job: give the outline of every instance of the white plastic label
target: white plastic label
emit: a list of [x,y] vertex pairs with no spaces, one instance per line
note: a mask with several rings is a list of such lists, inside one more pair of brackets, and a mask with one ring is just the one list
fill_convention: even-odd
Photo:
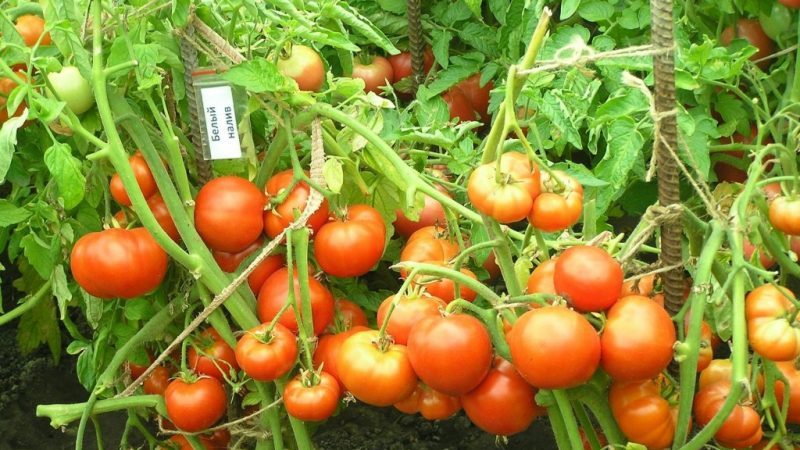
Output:
[[233,93],[230,86],[215,86],[200,89],[208,145],[211,160],[234,159],[243,157],[239,136],[233,98]]

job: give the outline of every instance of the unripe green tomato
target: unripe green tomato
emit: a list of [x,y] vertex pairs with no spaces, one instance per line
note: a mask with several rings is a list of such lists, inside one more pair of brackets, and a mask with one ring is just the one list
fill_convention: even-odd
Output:
[[[775,41],[779,41],[779,37],[791,27],[792,18],[792,14],[787,7],[775,2],[770,11],[769,15],[760,15],[759,19],[766,35]],[[800,5],[800,0],[797,1]]]
[[72,112],[79,115],[91,109],[95,102],[91,87],[88,81],[84,79],[77,68],[73,66],[64,66],[61,72],[48,73],[48,79],[52,86],[53,90],[60,100],[64,101]]

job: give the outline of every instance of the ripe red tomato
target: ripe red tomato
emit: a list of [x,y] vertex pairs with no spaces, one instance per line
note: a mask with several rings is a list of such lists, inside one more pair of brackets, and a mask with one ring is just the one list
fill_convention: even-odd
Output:
[[[466,300],[470,302],[474,301],[477,296],[475,291],[463,284],[459,284],[459,291],[457,296],[455,289],[455,283],[450,278],[436,278],[424,275],[420,275],[412,282],[412,286],[423,286],[428,294],[442,300],[447,304],[458,298]],[[477,276],[470,270],[463,267],[459,269],[461,273],[477,281]],[[428,261],[428,263],[438,265],[445,266],[452,269],[450,265],[437,261]]]
[[[747,40],[752,46],[756,47],[758,51],[750,59],[754,61],[764,58],[774,53],[775,49],[775,44],[767,35],[764,31],[759,21],[755,19],[740,18],[734,26],[730,26],[724,29],[720,36],[720,43],[726,46],[730,44],[733,40],[738,38]],[[767,68],[771,64],[772,60],[767,60],[757,63],[762,70]]]
[[70,255],[70,265],[73,276],[78,284],[90,294],[100,298],[107,299],[119,297],[128,299],[143,295],[158,287],[166,274],[168,259],[165,252],[144,228],[135,228],[130,230],[113,228],[84,235],[75,244]]
[[[426,317],[440,317],[440,309],[445,307],[445,303],[439,298],[428,296],[420,296],[412,295],[410,296],[401,296],[389,319],[386,331],[393,339],[396,344],[407,345],[409,334],[413,326]],[[377,313],[377,326],[381,327],[388,313],[395,298],[395,295],[390,295],[381,304]]]
[[[279,195],[292,185],[293,173],[291,169],[274,174],[268,181],[265,187],[265,191],[268,202],[268,209],[264,212],[263,219],[265,232],[270,238],[274,238],[295,220],[295,215],[300,215],[305,207],[310,191],[309,185],[302,181],[298,182],[281,204],[271,204],[270,200]],[[307,226],[315,233],[327,222],[329,212],[327,200],[323,200],[321,207],[308,219]]]
[[169,418],[175,426],[184,431],[195,432],[207,429],[223,417],[226,411],[227,403],[226,393],[221,382],[215,378],[205,377],[192,382],[188,382],[181,379],[173,380],[168,386],[164,395],[166,408]]
[[441,95],[448,107],[448,109],[451,120],[456,118],[460,124],[460,122],[477,120],[477,116],[465,94],[459,89],[452,88]]
[[20,16],[16,19],[15,24],[16,31],[20,34],[27,47],[32,47],[41,39],[40,45],[51,45],[51,37],[49,32],[45,32],[45,20],[38,16],[29,14]]
[[[787,423],[796,424],[800,424],[800,374],[794,364],[794,362],[778,362],[776,364],[779,370],[789,382],[789,403],[787,417]],[[780,408],[783,404],[784,389],[785,387],[782,381],[775,382],[775,394]]]
[[627,382],[613,382],[609,391],[609,401],[613,415],[625,436],[631,441],[645,446],[649,449],[662,449],[667,448],[672,444],[677,420],[677,405],[671,407],[668,401],[661,396],[660,386],[652,380]]
[[639,381],[656,377],[672,360],[673,348],[676,338],[674,325],[668,313],[660,306],[646,297],[633,295],[622,298],[609,309],[605,326],[601,338],[601,365],[614,381]]
[[454,314],[445,317],[439,316],[425,318],[412,327],[408,337],[408,357],[415,371],[421,380],[434,389],[449,395],[462,395],[477,387],[489,371],[493,357],[493,350],[490,335],[482,323],[474,317],[464,314]]
[[[700,347],[698,355],[697,372],[701,372],[708,367],[713,359],[713,347],[712,342],[714,334],[711,328],[707,322],[702,321]],[[686,326],[688,329],[688,321],[686,321]],[[684,316],[688,319],[689,315]]]
[[481,73],[477,73],[457,84],[456,88],[462,92],[468,100],[470,105],[475,112],[477,112],[483,122],[487,124],[490,120],[488,113],[488,109],[490,97],[490,93],[494,86],[492,80],[482,87],[480,84]]
[[[194,448],[184,435],[177,434],[179,435],[173,435],[167,442],[167,447],[161,446],[158,448],[161,450],[194,450]],[[223,447],[214,446],[214,443],[208,438],[204,436],[198,436],[201,444],[205,450],[227,449],[227,445]]]
[[[717,442],[726,447],[737,448],[745,448],[757,444],[763,436],[760,416],[752,406],[736,405],[723,424],[714,436]],[[694,415],[699,427],[706,426],[722,407],[731,389],[731,381],[718,381],[700,389],[694,398]]]
[[[392,67],[394,83],[396,83],[413,74],[412,57],[410,51],[406,51],[395,55],[389,56],[388,60]],[[429,73],[434,63],[434,56],[431,48],[427,47],[424,51],[423,56],[423,64],[425,76]]]
[[261,324],[245,332],[236,344],[235,355],[237,363],[245,373],[256,381],[272,381],[288,373],[294,365],[298,352],[297,342],[293,333],[282,324],[277,323],[270,334],[266,332],[270,324]]
[[792,361],[800,355],[800,330],[794,317],[795,308],[789,297],[794,298],[794,294],[786,288],[779,289],[771,284],[767,284],[756,288],[747,295],[745,302],[748,336],[752,348],[760,355],[767,359],[774,361]]
[[136,363],[130,360],[125,363],[127,369],[130,374],[131,378],[135,380],[144,373],[149,366],[154,360],[152,353],[148,350],[146,351],[147,357],[146,364],[142,365]]
[[[7,109],[7,103],[8,97],[11,93],[18,85],[9,78],[4,77],[0,77],[0,125],[7,121],[9,117]],[[20,116],[27,106],[25,102],[23,101],[14,112],[12,116],[16,117]],[[15,74],[23,79],[27,78],[26,72],[18,71]]]
[[230,431],[226,428],[221,428],[223,429],[218,429],[209,435],[201,436],[201,440],[206,438],[211,445],[211,450],[228,450],[228,446],[231,439],[231,435]]
[[601,353],[600,340],[594,328],[583,316],[562,306],[547,306],[542,308],[529,311],[522,315],[513,326],[507,337],[514,365],[519,372],[529,383],[538,388],[557,389],[573,387],[581,384],[590,379],[599,364]]
[[429,196],[425,195],[424,206],[417,221],[410,221],[399,208],[396,212],[396,219],[393,225],[397,233],[403,237],[408,238],[415,232],[423,227],[439,225],[446,226],[446,216],[444,208],[440,203]]
[[391,84],[394,79],[394,75],[392,65],[386,58],[379,56],[374,56],[371,62],[367,64],[354,63],[351,78],[364,80],[365,84],[364,92],[382,93],[382,88]]
[[516,152],[507,152],[502,155],[500,163],[501,180],[497,179],[496,162],[481,165],[471,173],[468,183],[467,190],[469,199],[477,210],[493,218],[501,223],[512,223],[523,219],[529,215],[535,199],[540,195],[540,175],[538,167],[530,162],[526,155]]
[[337,363],[338,356],[343,342],[349,337],[357,332],[370,330],[365,326],[361,326],[357,325],[350,329],[336,334],[328,334],[321,336],[313,355],[313,363],[316,370],[320,368],[335,378],[340,386],[340,391],[344,394],[345,388],[340,378]]
[[[282,255],[269,255],[248,277],[248,283],[252,291],[257,295],[264,283],[272,274],[285,265],[285,261]],[[242,251],[237,253],[229,253],[218,251],[212,251],[212,255],[222,270],[228,273],[235,273],[244,260],[254,252],[260,249],[263,243],[263,238],[259,239]]]
[[664,307],[664,298],[663,291],[660,287],[656,288],[655,284],[656,280],[655,275],[647,275],[647,276],[630,281],[624,282],[620,294],[620,298],[631,295],[642,295],[647,297],[661,306]]
[[613,305],[617,300],[621,291],[623,282],[623,274],[621,265],[604,250],[600,248],[591,246],[576,246],[568,249],[559,256],[555,264],[554,275],[554,285],[558,294],[563,296],[578,310],[584,312],[593,312],[605,310]]
[[[129,158],[129,163],[139,186],[145,199],[148,199],[158,192],[156,182],[148,165],[141,153],[137,151],[134,155]],[[117,203],[123,206],[131,206],[131,201],[123,185],[119,174],[115,174],[111,177],[110,187],[111,195]]]
[[[257,312],[261,322],[270,322],[288,300],[289,286],[288,269],[281,268],[268,278],[264,283],[259,293],[258,298]],[[329,290],[317,280],[309,276],[308,282],[310,293],[310,298],[312,313],[313,328],[315,336],[321,334],[333,320],[334,310],[334,299]],[[289,306],[280,317],[279,322],[293,332],[298,332],[298,327],[294,313],[294,306]],[[301,300],[300,293],[300,283],[295,270],[294,279],[294,295],[298,306]]]
[[347,338],[342,344],[337,357],[337,367],[341,381],[347,389],[356,399],[374,406],[389,406],[399,402],[412,394],[417,385],[418,378],[411,365],[406,347],[401,345],[377,342],[379,331],[370,330],[357,332]]
[[758,260],[762,267],[769,269],[775,265],[776,261],[770,257],[769,253],[762,247],[757,247],[750,242],[746,237],[743,243],[743,249],[744,257],[746,261],[751,261],[754,253],[758,252]]
[[536,417],[545,411],[535,403],[536,389],[530,386],[519,374],[510,363],[498,357],[494,365],[482,382],[475,389],[461,397],[462,405],[466,414],[473,423],[486,432],[497,435],[508,436],[519,433],[527,429]]
[[779,196],[772,201],[769,206],[769,219],[773,226],[778,230],[790,235],[800,235],[800,198],[792,198],[783,196]]
[[143,382],[143,390],[145,394],[152,395],[159,395],[164,396],[166,390],[170,383],[170,372],[165,366],[157,366]]
[[419,382],[414,392],[407,398],[399,402],[394,405],[396,409],[407,414],[413,414],[420,413],[426,420],[443,420],[451,417],[461,409],[461,402],[459,397],[444,394],[433,389],[421,382]]
[[530,294],[538,293],[549,294],[556,294],[556,292],[554,284],[555,258],[552,258],[545,261],[535,268],[528,279],[526,292]]
[[333,376],[323,371],[319,373],[319,383],[312,386],[309,381],[303,379],[303,375],[298,375],[286,385],[283,394],[283,401],[289,415],[302,421],[320,421],[329,418],[335,411],[338,405],[340,394],[339,384]]
[[320,228],[314,240],[314,255],[321,269],[328,274],[339,277],[354,277],[368,273],[380,260],[385,246],[386,228],[380,213],[375,209],[366,205],[351,205],[347,211],[347,216],[341,220],[335,220],[327,223]]
[[[717,160],[714,165],[714,170],[719,181],[735,183],[744,183],[747,179],[747,172],[741,168],[721,160]],[[737,132],[733,134],[729,140],[723,138],[722,143],[728,143],[753,144],[758,134],[758,128],[754,123],[751,127],[749,137]],[[739,150],[728,151],[721,153],[733,158],[743,160],[744,166],[748,165],[753,161],[749,155],[745,160],[744,152]],[[761,142],[765,144],[770,141],[765,138]]]
[[277,62],[277,67],[284,75],[294,79],[297,83],[300,90],[316,92],[323,86],[325,79],[325,69],[323,61],[317,52],[312,48],[302,45],[293,45],[289,51],[289,55],[282,55]]
[[532,226],[546,232],[555,232],[564,230],[576,224],[581,217],[583,202],[583,187],[577,180],[563,172],[556,171],[557,177],[565,186],[561,191],[557,192],[549,190],[558,188],[548,186],[554,183],[549,174],[545,173],[541,175],[542,193],[534,201],[528,219]]
[[231,371],[237,371],[238,367],[234,350],[224,341],[216,330],[212,328],[207,328],[187,351],[187,361],[190,368],[199,374],[210,376],[224,381],[225,376],[231,377]]
[[[430,226],[422,228],[411,235],[401,253],[400,258],[400,262],[428,262],[433,261],[447,263],[459,253],[459,248],[457,244],[444,236],[446,229],[434,226]],[[408,274],[404,269],[401,273],[404,277]]]
[[348,300],[343,299],[335,300],[335,314],[337,318],[333,321],[339,320],[342,326],[341,330],[348,330],[356,326],[364,327],[368,327],[368,321],[366,315],[359,305]]
[[800,8],[800,0],[779,0],[779,2],[789,8],[796,9]]
[[224,176],[210,181],[203,186],[197,195],[194,215],[197,231],[209,247],[214,250],[235,253],[243,251],[260,237],[264,224],[262,216],[265,203],[265,197],[255,184],[243,178],[232,176]]
[[156,220],[167,235],[175,241],[180,241],[180,235],[172,217],[165,202],[160,194],[156,193],[148,199],[147,203]]

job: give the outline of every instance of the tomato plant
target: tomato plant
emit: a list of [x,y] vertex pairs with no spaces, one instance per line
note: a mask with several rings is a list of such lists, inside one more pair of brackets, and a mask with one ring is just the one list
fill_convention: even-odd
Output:
[[[281,268],[272,274],[263,284],[259,292],[257,309],[258,315],[262,322],[270,322],[282,311],[277,321],[293,332],[298,332],[298,324],[294,312],[296,306],[292,305],[283,311],[284,306],[289,300],[289,271],[285,268]],[[312,314],[313,328],[315,335],[321,334],[333,320],[334,312],[334,298],[328,289],[314,278],[309,278],[307,282],[310,290],[310,302]],[[295,302],[299,302],[301,297],[300,286],[301,282],[294,273],[293,289]]]
[[293,367],[298,351],[296,339],[290,330],[278,322],[271,331],[268,324],[262,324],[246,332],[238,341],[235,350],[235,358],[240,368],[249,376],[258,381],[272,381],[284,375]]
[[[263,217],[264,230],[270,238],[274,238],[294,220],[295,216],[300,214],[305,207],[310,191],[308,185],[303,181],[293,184],[294,175],[292,170],[286,170],[273,175],[266,184],[265,191],[268,203],[268,208]],[[308,224],[316,233],[328,219],[328,209],[327,202],[323,202],[322,206],[309,217]],[[279,203],[273,204],[274,200],[283,197]]]
[[478,210],[492,217],[501,223],[512,223],[523,219],[530,213],[534,201],[540,193],[539,179],[540,175],[538,167],[531,164],[527,157],[520,153],[510,152],[502,155],[499,165],[495,163],[485,164],[478,167],[470,176],[467,188],[469,199]]
[[393,70],[393,65],[386,58],[379,56],[374,56],[369,64],[365,64],[355,63],[352,72],[352,77],[363,80],[365,84],[364,92],[372,92],[378,94],[382,92],[382,88],[389,85],[394,82],[395,78]]
[[[368,205],[351,205],[342,221],[337,220],[327,223],[320,228],[314,241],[314,255],[322,270],[331,275],[342,277],[352,277],[362,275],[370,271],[380,259],[384,251],[386,230],[385,225],[378,211]],[[352,251],[357,248],[357,252]]]
[[222,380],[233,372],[238,371],[238,366],[234,350],[224,341],[216,330],[212,328],[208,328],[201,333],[194,346],[190,347],[187,353],[187,360],[189,367],[198,374],[210,376]]
[[193,382],[188,382],[181,379],[172,380],[164,393],[164,399],[169,419],[181,430],[192,432],[200,431],[208,428],[219,420],[225,413],[227,405],[226,394],[220,381],[215,378],[200,378]]
[[76,114],[82,114],[86,112],[94,106],[94,97],[90,84],[82,75],[77,67],[73,66],[64,66],[60,72],[52,72],[47,75],[48,80],[52,88],[52,92],[56,95],[58,99],[64,101],[69,109]]
[[555,264],[553,275],[554,286],[558,294],[564,296],[577,309],[581,311],[600,311],[611,307],[618,299],[622,288],[623,276],[621,265],[602,249],[589,246],[576,246],[568,249],[559,256]]
[[303,379],[303,375],[299,375],[286,384],[283,394],[283,399],[289,414],[298,419],[308,421],[319,421],[327,419],[334,413],[339,402],[340,393],[338,381],[331,375],[322,371],[318,376],[318,384],[313,384],[309,381]]

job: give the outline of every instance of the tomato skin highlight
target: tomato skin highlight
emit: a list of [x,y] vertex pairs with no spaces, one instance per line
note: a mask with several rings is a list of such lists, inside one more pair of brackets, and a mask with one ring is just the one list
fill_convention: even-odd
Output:
[[[248,277],[248,283],[252,291],[257,295],[266,280],[274,273],[285,265],[285,261],[283,255],[270,255],[264,259]],[[224,272],[231,273],[236,272],[240,265],[254,252],[260,249],[263,243],[263,238],[259,239],[242,251],[237,253],[230,253],[218,251],[212,251],[212,255],[217,263]]]
[[498,357],[495,361],[495,365],[480,384],[473,390],[461,396],[462,407],[469,418],[475,425],[488,433],[504,436],[510,436],[526,430],[536,417],[543,414],[543,409],[536,404],[535,397],[537,390],[529,385],[519,374],[510,363]]
[[224,416],[227,405],[226,393],[220,381],[211,377],[201,378],[192,383],[179,379],[173,380],[167,388],[164,395],[166,408],[170,421],[181,430],[191,432],[201,431],[210,427]]
[[[141,153],[137,151],[135,154],[130,157],[128,161],[133,173],[145,199],[148,199],[158,192],[156,182],[148,165]],[[123,185],[119,174],[114,173],[110,182],[110,191],[112,196],[117,203],[123,206],[131,206],[131,201]]]
[[320,372],[319,377],[319,384],[312,386],[305,386],[299,374],[284,387],[283,400],[287,411],[291,416],[304,421],[320,421],[329,418],[335,411],[338,405],[340,394],[339,384],[336,379],[326,372]]
[[[276,205],[268,204],[269,208],[263,214],[264,231],[271,238],[275,238],[294,221],[295,214],[300,215],[305,208],[310,192],[310,187],[303,181],[299,181],[281,203]],[[272,176],[266,184],[265,189],[266,198],[268,202],[290,187],[294,176],[293,171],[289,169]],[[329,208],[327,200],[323,200],[321,207],[310,216],[307,225],[314,234],[328,221]]]
[[366,205],[353,205],[348,208],[347,216],[341,220],[331,221],[322,226],[315,237],[313,245],[315,258],[323,271],[331,275],[339,277],[356,277],[367,273],[379,262],[384,250],[386,235],[386,228],[380,213],[375,209]]
[[477,387],[489,371],[493,358],[493,350],[490,336],[482,323],[474,317],[464,314],[454,314],[443,317],[439,316],[424,318],[411,328],[408,338],[408,357],[416,373],[425,384],[436,390],[449,395],[462,395]]
[[622,288],[623,276],[621,265],[604,250],[594,246],[575,246],[564,251],[557,259],[554,272],[554,285],[558,294],[564,296],[573,307],[582,312],[595,312],[607,309],[617,301]]
[[518,372],[533,386],[542,389],[559,389],[572,387],[582,384],[591,378],[599,364],[601,355],[600,339],[592,325],[581,315],[567,308],[560,306],[548,306],[523,313],[513,326],[507,337],[514,365]]
[[288,373],[292,368],[298,353],[296,338],[292,332],[278,322],[268,337],[264,335],[270,324],[261,324],[244,333],[237,343],[235,350],[235,357],[238,364],[245,373],[256,381],[272,381]]
[[[413,327],[425,317],[440,317],[440,309],[445,307],[445,303],[441,299],[430,296],[401,296],[394,310],[389,318],[386,331],[394,340],[395,343],[402,345],[407,345],[410,332]],[[395,295],[389,295],[381,304],[377,313],[377,323],[378,327],[382,326],[395,298]]]
[[786,288],[779,289],[769,283],[755,289],[748,294],[745,300],[745,310],[750,344],[754,351],[765,358],[774,361],[790,361],[800,356],[800,331],[796,320],[790,323],[789,318],[794,310],[794,306],[787,294],[794,299],[794,294]]
[[375,406],[390,406],[401,401],[411,395],[416,388],[418,379],[409,360],[407,347],[396,344],[387,344],[384,350],[380,349],[376,343],[379,332],[374,330],[356,332],[347,338],[342,344],[337,359],[337,366],[342,383],[355,398],[365,403]]
[[354,63],[351,76],[355,79],[362,79],[365,83],[364,92],[372,92],[376,94],[381,94],[382,88],[391,84],[394,79],[394,75],[392,65],[386,58],[379,56],[375,56],[369,64]]
[[287,58],[282,57],[278,59],[277,66],[280,72],[296,81],[301,91],[309,91],[316,92],[320,90],[324,83],[325,79],[325,71],[324,64],[320,56],[314,49],[307,46],[294,44],[291,49],[291,53]]
[[[202,187],[197,195],[194,215],[196,228],[205,243],[213,250],[231,253],[237,253],[243,251],[260,237],[263,229],[263,211],[265,203],[265,197],[255,184],[243,178],[232,176],[225,176],[211,180]],[[233,234],[230,230],[237,230]]]
[[[262,323],[270,322],[288,300],[289,287],[288,268],[281,268],[272,274],[264,283],[259,292],[257,310],[258,316]],[[308,281],[312,313],[313,329],[315,335],[321,334],[333,320],[334,310],[334,301],[333,296],[327,288],[314,278],[309,276]],[[278,321],[291,331],[297,333],[298,327],[294,313],[294,305],[285,310]],[[297,271],[294,271],[294,295],[299,305],[300,297],[300,282],[297,276]]]
[[600,339],[601,343],[601,365],[614,381],[639,381],[654,378],[667,367],[673,356],[673,348],[676,338],[675,328],[669,314],[660,306],[646,297],[633,295],[622,298],[611,307],[607,314],[607,321]]
[[45,20],[39,16],[29,14],[19,16],[15,21],[15,28],[22,38],[26,46],[33,47],[41,37],[40,45],[50,45],[52,42],[50,33],[45,31]]
[[614,417],[623,433],[629,440],[643,445],[652,450],[658,450],[667,448],[672,444],[676,425],[677,413],[677,406],[671,407],[668,401],[661,396],[659,385],[652,380],[627,382],[614,382],[609,391],[609,403]]
[[[224,341],[216,330],[212,328],[208,328],[200,334],[200,337],[195,345],[190,347],[187,352],[187,360],[188,366],[198,374],[206,375],[224,381],[225,376],[231,377],[231,371],[238,371],[238,366],[234,350]],[[200,347],[199,351],[196,346]]]
[[128,299],[143,295],[157,288],[161,283],[167,271],[168,259],[167,255],[145,228],[135,228],[130,230],[114,228],[84,235],[75,244],[70,255],[70,266],[72,274],[78,284],[89,293],[100,298],[109,299],[118,297]]

